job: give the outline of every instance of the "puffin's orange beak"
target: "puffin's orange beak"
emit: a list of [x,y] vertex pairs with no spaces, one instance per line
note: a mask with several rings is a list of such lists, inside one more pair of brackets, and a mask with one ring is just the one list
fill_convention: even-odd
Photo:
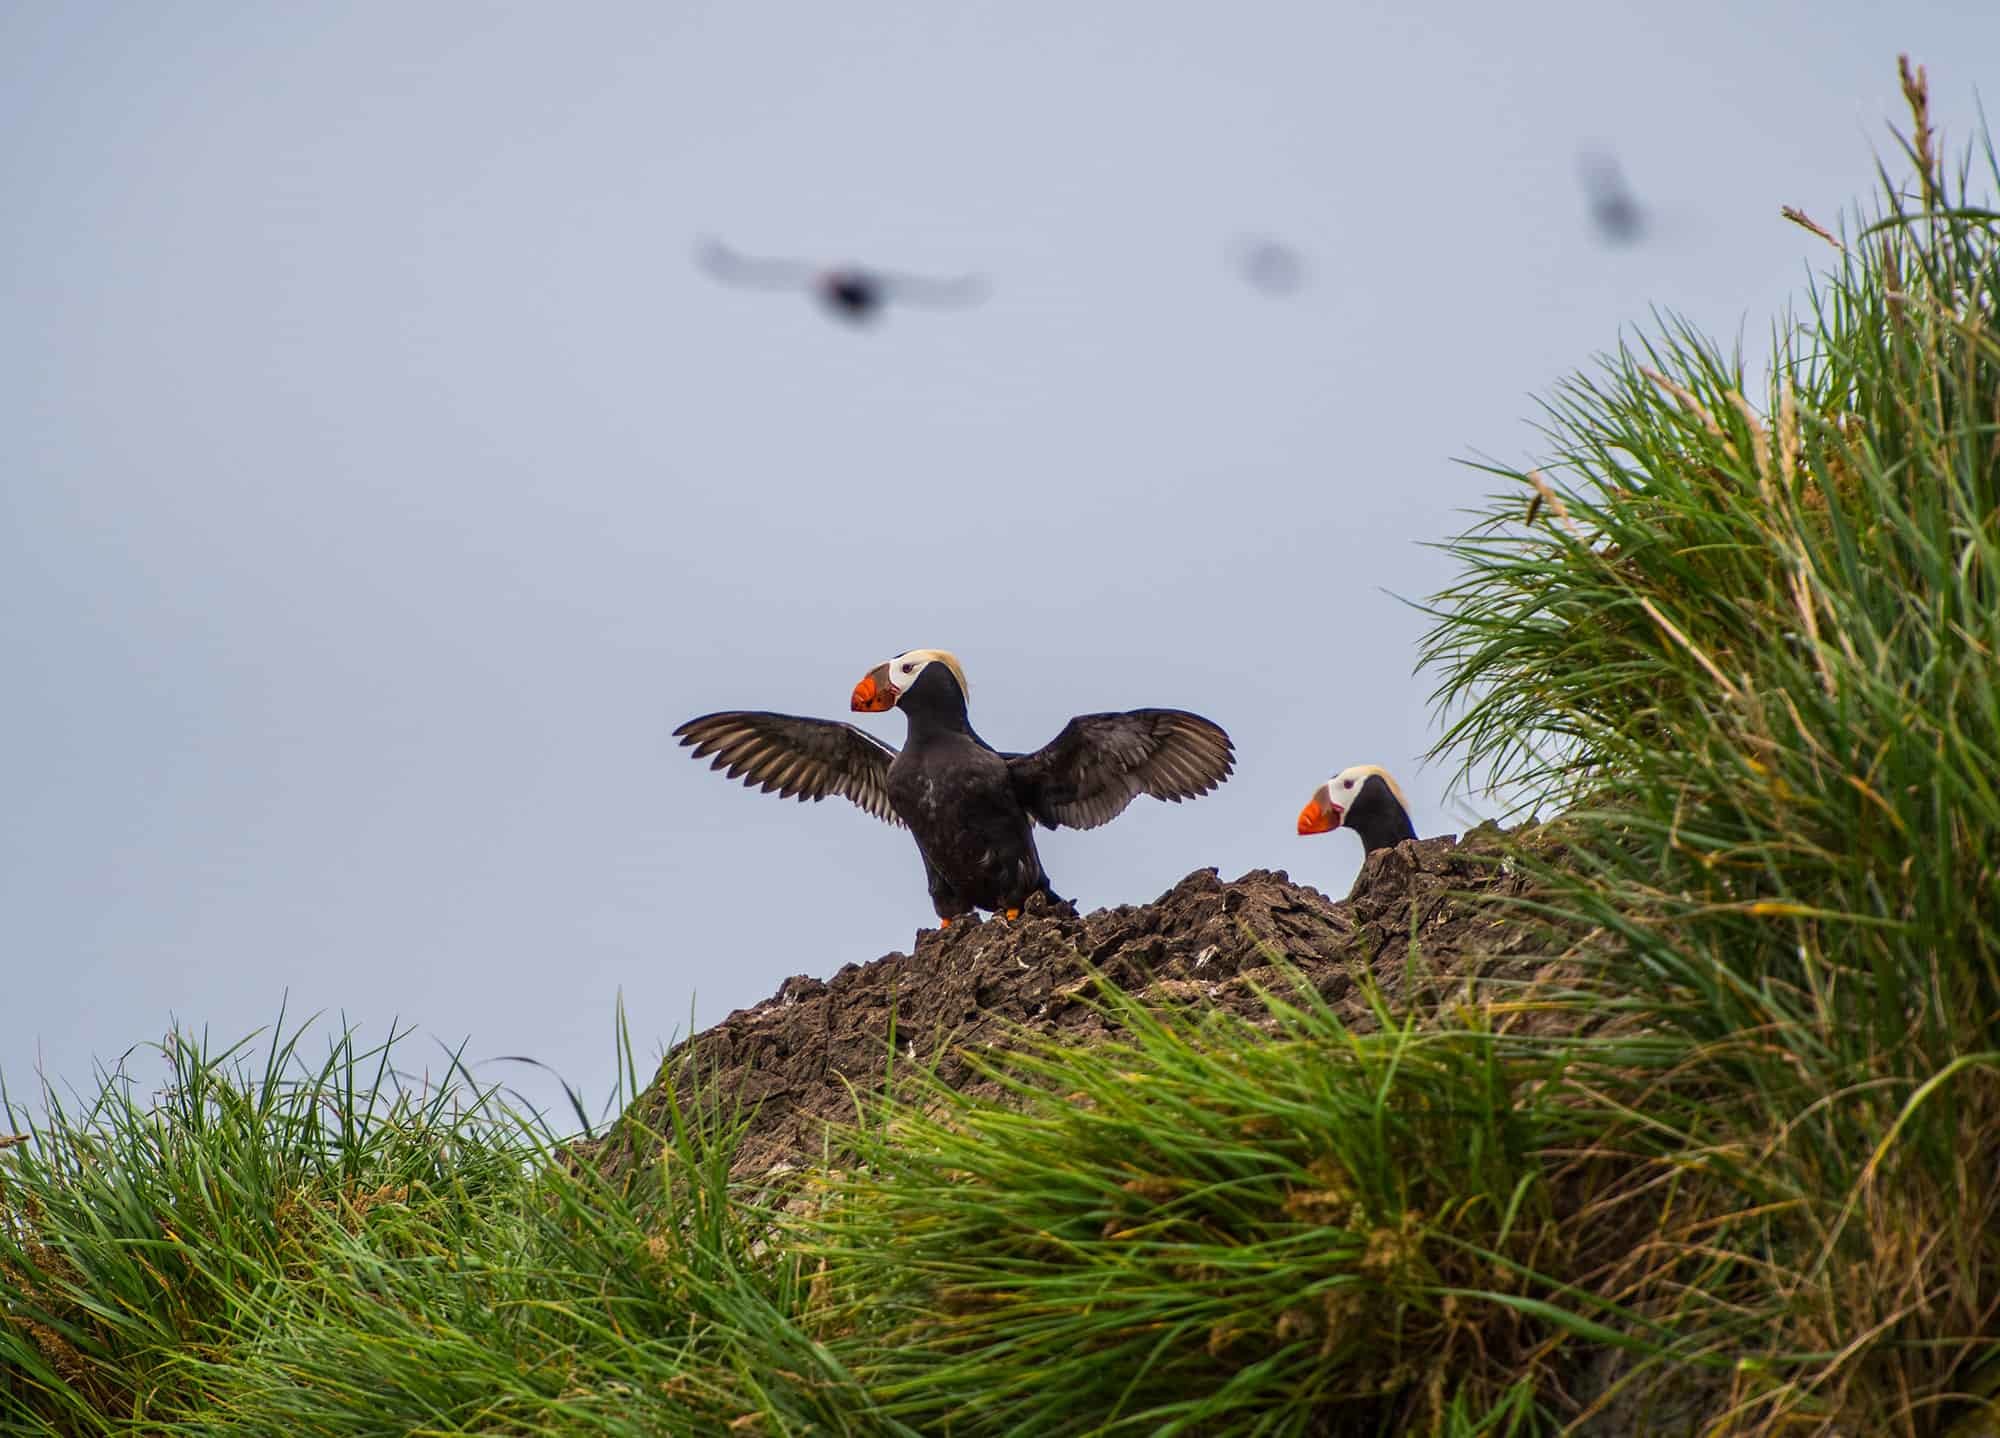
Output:
[[1325,801],[1323,794],[1315,793],[1313,797],[1300,812],[1297,823],[1297,834],[1308,835],[1329,832],[1339,827],[1342,819],[1342,809]]
[[851,710],[859,712],[884,712],[894,707],[900,692],[888,681],[888,666],[884,663],[868,673],[856,684],[851,697]]

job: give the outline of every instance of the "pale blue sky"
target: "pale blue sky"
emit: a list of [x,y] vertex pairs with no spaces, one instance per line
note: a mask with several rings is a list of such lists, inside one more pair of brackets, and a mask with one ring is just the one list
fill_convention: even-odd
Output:
[[[1832,222],[1888,143],[1899,48],[1929,63],[1948,146],[1966,139],[2000,36],[1992,4],[1331,5],[5,4],[0,19],[0,653],[8,698],[0,714],[0,1071],[18,1095],[40,1066],[68,1083],[179,1018],[232,1038],[290,1006],[543,1060],[601,1097],[620,989],[643,1051],[808,973],[905,947],[931,914],[910,840],[839,803],[793,806],[722,783],[671,745],[673,724],[717,707],[841,715],[855,678],[904,647],[952,647],[971,673],[975,724],[1001,748],[1036,747],[1072,713],[1153,704],[1200,709],[1236,736],[1239,776],[1191,807],[1141,801],[1108,829],[1042,841],[1054,884],[1089,905],[1151,899],[1193,868],[1279,866],[1339,894],[1359,862],[1352,835],[1300,841],[1291,820],[1314,783],[1351,762],[1383,762],[1404,778],[1424,834],[1465,825],[1419,757],[1435,735],[1407,606],[1447,577],[1431,550],[1485,485],[1456,456],[1532,457],[1532,397],[1662,305],[1755,345],[1822,253],[1776,213],[1789,202]],[[970,314],[899,314],[869,333],[835,326],[801,300],[717,289],[687,259],[701,231],[752,250],[989,276],[993,298]],[[1606,249],[1589,228],[1575,158],[1588,145],[1615,151],[1654,221],[1646,245]],[[1225,258],[1242,233],[1276,233],[1308,257],[1312,284],[1286,302],[1247,290]],[[899,715],[863,721],[900,743]]]

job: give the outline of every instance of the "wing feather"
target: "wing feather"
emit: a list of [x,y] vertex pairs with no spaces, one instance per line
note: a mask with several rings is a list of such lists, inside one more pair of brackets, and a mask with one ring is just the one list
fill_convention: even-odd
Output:
[[832,795],[843,796],[877,819],[902,826],[888,800],[887,773],[897,751],[849,723],[756,711],[731,711],[702,716],[682,724],[674,732],[695,759],[711,758],[710,767],[765,793],[777,792],[779,797],[817,801]]
[[1031,754],[1006,756],[1025,807],[1044,827],[1094,828],[1113,819],[1141,793],[1177,803],[1209,792],[1224,782],[1233,769],[1233,747],[1226,733],[1212,722],[1184,710],[1144,709],[1082,716],[1072,719],[1052,743]]
[[813,266],[797,261],[752,257],[733,250],[716,239],[705,237],[697,243],[696,257],[699,264],[718,280],[735,286],[769,290],[796,290],[808,288],[815,282],[817,271]]
[[771,780],[780,798],[789,799],[802,792],[808,786],[803,772],[810,767],[807,762],[796,756],[781,761]]
[[984,279],[976,275],[936,277],[877,270],[868,273],[879,283],[890,298],[898,302],[933,307],[962,307],[978,304],[986,298],[988,290]]

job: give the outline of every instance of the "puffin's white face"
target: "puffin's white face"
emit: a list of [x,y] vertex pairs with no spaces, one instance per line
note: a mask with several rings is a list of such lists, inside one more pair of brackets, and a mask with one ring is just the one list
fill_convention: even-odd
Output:
[[893,658],[885,663],[891,681],[898,691],[906,691],[913,686],[921,672],[935,661],[928,651],[910,651]]
[[1342,771],[1317,789],[1299,815],[1297,832],[1304,834],[1328,832],[1343,825],[1346,811],[1352,804],[1364,783],[1373,776],[1382,779],[1398,803],[1408,810],[1407,802],[1395,779],[1385,770],[1376,765],[1355,765]]
[[958,683],[961,693],[969,695],[969,687],[956,657],[947,651],[932,649],[905,651],[877,666],[856,686],[851,703],[852,709],[863,712],[881,712],[893,707],[901,696],[913,686],[926,668],[939,663],[949,670]]

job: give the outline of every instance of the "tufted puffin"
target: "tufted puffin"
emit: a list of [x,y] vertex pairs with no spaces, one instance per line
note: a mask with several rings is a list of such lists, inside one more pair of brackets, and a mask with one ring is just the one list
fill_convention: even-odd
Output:
[[908,739],[901,753],[849,723],[764,712],[723,712],[692,719],[673,731],[698,759],[714,754],[712,767],[781,797],[817,800],[840,794],[880,820],[909,827],[921,854],[935,911],[944,924],[981,908],[1015,917],[1028,896],[1038,892],[1055,899],[1036,850],[1032,827],[1090,829],[1112,820],[1141,793],[1176,802],[1205,794],[1223,783],[1233,768],[1233,748],[1225,732],[1207,719],[1176,709],[1145,709],[1073,717],[1051,743],[1028,755],[995,751],[968,724],[966,679],[957,658],[946,651],[919,648],[877,665],[855,685],[850,708],[863,713],[901,708],[908,722]]
[[1343,827],[1354,830],[1363,839],[1365,855],[1416,836],[1401,789],[1387,771],[1375,765],[1358,765],[1347,768],[1318,788],[1298,816],[1297,830],[1300,835],[1324,833]]
[[890,302],[935,308],[965,306],[977,302],[985,296],[985,283],[974,275],[945,279],[897,273],[850,264],[826,268],[795,261],[753,258],[738,253],[710,238],[698,245],[697,258],[712,276],[732,286],[770,290],[804,290],[812,292],[833,315],[854,324],[866,323]]

